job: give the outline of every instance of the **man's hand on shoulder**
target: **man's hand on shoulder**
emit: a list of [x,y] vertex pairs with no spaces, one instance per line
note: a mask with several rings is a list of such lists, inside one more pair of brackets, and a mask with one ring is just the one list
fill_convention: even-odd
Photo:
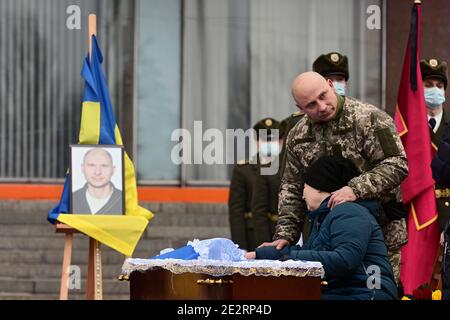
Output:
[[327,207],[332,208],[337,205],[346,202],[351,202],[356,200],[357,198],[353,191],[350,187],[346,186],[344,187],[331,193],[331,196]]

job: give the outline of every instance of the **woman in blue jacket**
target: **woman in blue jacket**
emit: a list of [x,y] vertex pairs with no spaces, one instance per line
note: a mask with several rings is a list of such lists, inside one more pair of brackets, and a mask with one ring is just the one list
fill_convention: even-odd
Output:
[[310,219],[314,221],[308,242],[302,247],[296,246],[286,246],[281,251],[272,246],[258,247],[255,252],[246,253],[246,259],[270,259],[285,260],[290,259],[322,262],[325,272],[325,279],[328,283],[327,288],[323,289],[322,299],[332,300],[353,299],[369,300],[374,299],[389,300],[397,298],[397,291],[381,228],[375,219],[378,213],[378,203],[373,201],[344,202],[329,209],[328,200],[333,192],[347,185],[348,181],[352,178],[359,175],[358,171],[351,161],[342,157],[332,156],[327,156],[319,159],[310,166],[305,173],[304,198],[308,207]]

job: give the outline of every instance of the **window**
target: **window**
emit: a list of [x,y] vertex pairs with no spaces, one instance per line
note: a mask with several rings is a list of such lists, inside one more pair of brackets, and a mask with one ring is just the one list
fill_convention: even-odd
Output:
[[166,183],[172,181],[178,182],[180,178],[180,166],[171,162],[171,151],[174,144],[171,140],[171,134],[175,129],[180,128],[181,122],[180,96],[181,34],[181,0],[144,0],[139,2],[138,71],[139,82],[138,89],[138,106],[137,127],[138,132],[137,145],[137,178],[142,182],[154,181]]
[[[313,62],[320,54],[337,51],[348,56],[350,74],[348,95],[353,96],[380,106],[381,96],[381,45],[382,35],[380,30],[369,30],[366,26],[366,8],[380,1],[328,0],[311,1],[305,0],[207,0],[186,0],[185,6],[183,90],[184,94],[183,108],[185,113],[184,126],[193,132],[194,121],[202,121],[203,132],[209,128],[230,129],[240,128],[246,130],[251,127],[259,120],[268,116],[281,120],[297,110],[291,98],[291,82],[299,73],[310,70]],[[186,166],[187,182],[203,181],[219,183],[230,178],[230,167],[225,165],[214,165],[199,164]],[[192,153],[202,152],[200,148]]]
[[[84,84],[80,74],[82,65],[88,50],[87,19],[89,13],[96,12],[98,19],[98,36],[105,60],[104,66],[113,105],[126,147],[131,144],[132,127],[128,125],[133,96],[134,1],[106,0],[85,1],[79,0],[1,0],[0,5],[0,180],[51,181],[63,178],[69,165],[69,144],[77,142],[80,124],[81,106]],[[81,29],[69,30],[66,25],[67,9],[71,5],[77,5],[81,12]]]

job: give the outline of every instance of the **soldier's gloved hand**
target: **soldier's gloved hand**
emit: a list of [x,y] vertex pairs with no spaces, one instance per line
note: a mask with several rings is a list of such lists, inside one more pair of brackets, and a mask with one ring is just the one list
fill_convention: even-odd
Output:
[[289,243],[287,240],[283,239],[279,239],[272,242],[265,242],[258,247],[258,248],[268,246],[276,246],[276,249],[279,250],[280,250],[286,246],[290,244]]
[[337,205],[345,202],[349,202],[354,201],[357,199],[353,191],[350,187],[346,186],[344,187],[331,193],[331,196],[328,203],[328,208],[332,208]]

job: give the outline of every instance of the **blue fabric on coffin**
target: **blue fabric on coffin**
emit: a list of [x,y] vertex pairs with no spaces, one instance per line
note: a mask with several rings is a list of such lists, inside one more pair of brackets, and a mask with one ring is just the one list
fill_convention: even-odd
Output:
[[238,246],[229,239],[223,238],[214,238],[212,239],[201,240],[195,239],[187,243],[187,245],[151,258],[152,259],[174,259],[193,260],[197,259],[202,260],[211,260],[234,261],[239,261],[246,260],[244,257],[244,251],[238,248]]
[[195,251],[193,247],[189,245],[187,245],[172,251],[150,258],[151,259],[173,259],[192,260],[196,260],[199,256],[199,254]]

